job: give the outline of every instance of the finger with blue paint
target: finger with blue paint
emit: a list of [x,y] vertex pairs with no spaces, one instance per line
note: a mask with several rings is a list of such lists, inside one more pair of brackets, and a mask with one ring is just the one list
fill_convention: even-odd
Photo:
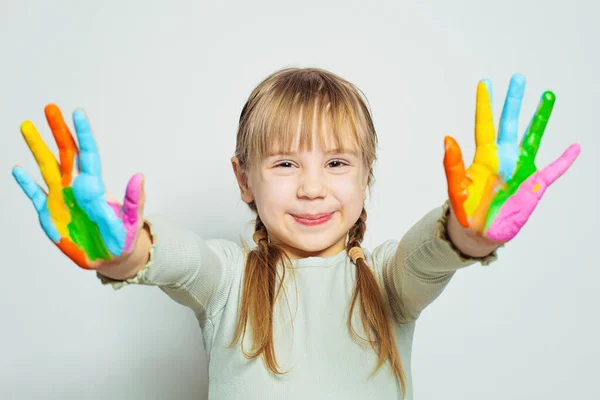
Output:
[[79,266],[85,269],[96,269],[132,252],[143,224],[143,178],[141,174],[134,175],[129,181],[123,205],[108,199],[102,179],[100,158],[88,119],[82,110],[76,110],[73,114],[73,120],[79,145],[79,149],[57,106],[50,103],[45,109],[45,115],[58,147],[60,164],[42,139],[32,122],[26,120],[21,126],[21,132],[37,163],[48,188],[47,193],[35,183],[23,168],[16,166],[13,170],[13,176],[34,205],[41,225],[48,238]]
[[519,74],[515,74],[511,78],[500,121],[499,126],[498,144],[499,168],[499,175],[502,180],[506,181],[512,177],[519,157],[518,126],[520,112],[524,95],[526,81],[523,75]]

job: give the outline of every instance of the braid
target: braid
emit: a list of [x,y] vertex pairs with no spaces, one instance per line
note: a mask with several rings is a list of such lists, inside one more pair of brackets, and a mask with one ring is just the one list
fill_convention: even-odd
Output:
[[401,362],[399,353],[395,342],[391,323],[383,296],[375,275],[367,264],[362,248],[362,242],[365,237],[367,213],[364,207],[359,218],[349,231],[346,249],[349,256],[356,267],[356,281],[351,300],[351,305],[348,320],[348,329],[355,340],[358,336],[352,325],[352,318],[356,304],[360,303],[360,315],[364,331],[367,337],[365,340],[369,342],[379,357],[375,371],[388,359],[392,368],[404,389],[406,384],[404,371]]
[[367,213],[364,207],[357,221],[351,228],[348,235],[348,239],[346,247],[348,254],[352,260],[355,265],[356,261],[361,257],[364,261],[364,256],[361,245],[366,231],[366,225]]
[[[257,246],[248,253],[243,283],[243,289],[238,324],[231,345],[244,337],[249,325],[252,331],[253,339],[253,345],[249,352],[245,351],[242,343],[242,350],[247,358],[254,358],[261,355],[267,367],[273,372],[278,374],[282,373],[276,360],[273,336],[273,312],[276,299],[283,288],[281,284],[277,286],[279,264],[285,257],[283,250],[270,242],[268,232],[256,209],[256,205],[253,201],[249,207],[256,212],[255,229],[253,239]],[[282,284],[285,274],[284,267],[278,281]]]
[[267,230],[258,213],[255,222],[255,231],[253,235],[253,240],[259,247],[265,254],[267,257],[268,255],[269,246],[270,242]]

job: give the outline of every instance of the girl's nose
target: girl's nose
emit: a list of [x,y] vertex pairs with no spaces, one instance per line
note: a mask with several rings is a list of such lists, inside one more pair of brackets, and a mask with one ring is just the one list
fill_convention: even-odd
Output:
[[311,199],[320,198],[324,198],[327,193],[326,185],[322,176],[309,175],[311,176],[305,176],[298,188],[298,197],[303,198]]

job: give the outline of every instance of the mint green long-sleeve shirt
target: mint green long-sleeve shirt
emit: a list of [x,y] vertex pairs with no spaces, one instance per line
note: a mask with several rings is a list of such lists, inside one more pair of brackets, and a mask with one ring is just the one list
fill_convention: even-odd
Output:
[[[98,275],[103,283],[118,289],[131,284],[156,285],[174,300],[193,310],[200,324],[208,364],[209,400],[318,399],[401,399],[401,386],[387,363],[370,377],[377,363],[377,356],[370,346],[357,344],[348,333],[347,322],[350,300],[354,286],[355,268],[345,251],[330,257],[311,257],[292,261],[293,271],[286,273],[286,295],[279,298],[274,311],[274,341],[277,360],[285,375],[274,375],[265,366],[261,357],[249,361],[238,346],[229,348],[237,322],[241,296],[246,253],[241,244],[225,240],[206,240],[161,218],[148,218],[153,240],[149,262],[134,278],[121,282]],[[496,253],[477,259],[460,254],[448,239],[445,228],[448,215],[448,203],[425,214],[400,240],[389,240],[370,250],[364,249],[366,261],[375,273],[385,299],[389,303],[394,325],[395,338],[406,375],[406,400],[413,399],[411,356],[415,325],[422,311],[440,295],[457,270],[478,262],[485,266],[496,259]],[[244,342],[245,349],[251,349],[251,333]],[[355,329],[362,333],[360,319],[356,318]]]

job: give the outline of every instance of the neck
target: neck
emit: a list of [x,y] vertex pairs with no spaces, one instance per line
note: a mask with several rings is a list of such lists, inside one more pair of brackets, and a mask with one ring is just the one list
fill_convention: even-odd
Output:
[[293,247],[281,242],[272,239],[272,243],[277,245],[282,248],[288,257],[293,260],[311,257],[320,257],[325,258],[334,256],[338,254],[345,249],[346,238],[345,236],[332,245],[323,249],[315,250],[302,249]]

